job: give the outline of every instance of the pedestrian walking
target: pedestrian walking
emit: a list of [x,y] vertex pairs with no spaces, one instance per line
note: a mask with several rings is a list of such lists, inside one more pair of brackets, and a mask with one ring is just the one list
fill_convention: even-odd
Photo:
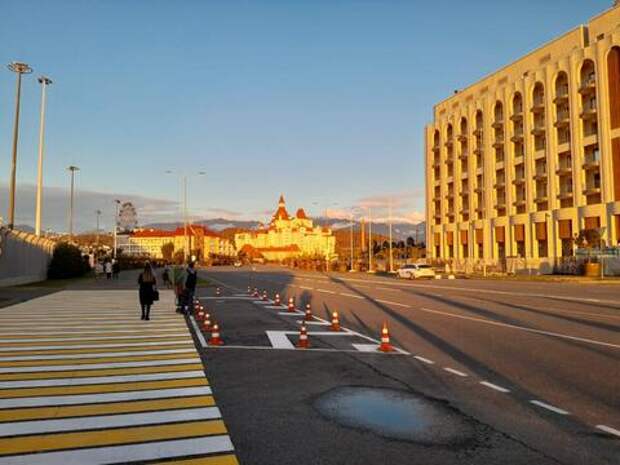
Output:
[[195,291],[197,283],[197,272],[194,262],[190,262],[186,270],[185,288],[187,292],[189,301],[192,303],[195,295]]
[[138,280],[139,288],[139,299],[142,313],[141,320],[150,320],[150,313],[151,307],[155,301],[160,300],[156,286],[156,279],[149,261],[145,264],[144,271],[139,276]]
[[166,263],[162,274],[162,278],[165,286],[169,289],[171,288],[172,284],[170,277],[170,266]]
[[118,279],[120,274],[120,264],[118,260],[114,259],[112,261],[112,274],[114,279]]
[[111,261],[107,260],[104,265],[106,276],[108,280],[111,280],[112,278],[113,269]]

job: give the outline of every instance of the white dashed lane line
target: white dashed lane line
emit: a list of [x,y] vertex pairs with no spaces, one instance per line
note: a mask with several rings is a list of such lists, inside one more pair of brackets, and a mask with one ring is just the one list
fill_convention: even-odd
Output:
[[569,412],[567,411],[541,401],[535,400],[530,400],[530,403],[558,414],[565,415],[569,415]]
[[402,307],[406,308],[410,308],[410,306],[408,305],[397,302],[395,302],[387,300],[379,299],[375,299],[376,302],[384,303],[384,304]]
[[307,290],[314,290],[314,288],[305,286],[299,286],[299,288]]
[[461,377],[466,377],[469,376],[465,373],[448,367],[447,367],[442,368],[446,371]]
[[316,291],[322,293],[332,294],[336,294],[336,292],[330,290],[318,288],[317,287]]
[[620,430],[604,425],[596,425],[596,428],[607,433],[615,436],[620,437]]
[[485,386],[487,387],[503,393],[508,393],[511,391],[508,389],[486,381],[481,381],[480,384]]
[[435,362],[426,358],[419,356],[417,356],[417,355],[413,357],[420,361],[427,364],[434,364]]
[[340,293],[339,295],[346,297],[349,297],[359,299],[365,299],[365,297],[357,295],[346,293]]

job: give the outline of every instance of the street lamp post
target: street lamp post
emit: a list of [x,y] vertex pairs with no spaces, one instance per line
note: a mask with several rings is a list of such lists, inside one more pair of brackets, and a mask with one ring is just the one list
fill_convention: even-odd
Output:
[[392,242],[393,244],[392,225],[392,207],[391,198],[389,202],[388,216],[389,234],[389,265],[390,273],[394,273],[393,260],[393,249]]
[[373,249],[372,244],[372,226],[371,209],[369,205],[368,210],[368,238],[369,256],[369,260],[368,273],[372,273],[374,272],[372,268]]
[[96,244],[98,247],[99,243],[99,239],[100,223],[101,210],[98,209],[95,211],[96,215]]
[[113,226],[113,258],[116,259],[117,255],[117,231],[118,227],[119,209],[121,202],[121,201],[116,199],[115,201],[114,199],[115,205],[115,216]]
[[39,76],[38,81],[41,85],[41,96],[40,119],[39,144],[38,165],[38,173],[37,184],[36,201],[35,224],[35,232],[36,236],[40,236],[41,232],[42,199],[43,160],[44,152],[44,140],[45,118],[46,96],[46,89],[48,85],[52,84],[52,80],[45,76]]
[[74,189],[75,171],[79,171],[79,167],[72,165],[66,169],[71,172],[70,177],[71,181],[70,194],[69,218],[69,239],[71,240],[73,236],[73,227],[74,205]]
[[15,109],[14,124],[11,169],[10,187],[9,198],[9,229],[14,229],[15,209],[16,174],[19,125],[20,104],[21,96],[21,86],[22,74],[28,74],[32,72],[32,68],[30,68],[28,64],[19,62],[13,62],[8,65],[8,69],[16,73],[17,74],[16,85],[16,92]]

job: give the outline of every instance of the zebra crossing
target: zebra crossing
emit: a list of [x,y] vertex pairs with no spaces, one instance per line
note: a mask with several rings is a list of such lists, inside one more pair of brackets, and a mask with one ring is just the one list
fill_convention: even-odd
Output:
[[171,293],[161,291],[161,299],[151,311],[151,321],[140,321],[136,292],[123,290],[90,290],[86,291],[64,291],[22,303],[0,310],[0,465],[66,465],[152,463],[195,465],[238,465],[233,445],[214,399],[200,359],[183,317],[175,313]]

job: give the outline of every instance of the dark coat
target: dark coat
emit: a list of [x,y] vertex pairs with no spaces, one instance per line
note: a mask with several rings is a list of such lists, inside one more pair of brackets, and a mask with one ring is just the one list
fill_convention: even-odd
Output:
[[152,282],[145,282],[143,279],[143,274],[141,273],[138,279],[139,287],[139,299],[141,305],[152,305],[154,301],[154,291],[156,284],[155,276]]
[[189,290],[194,291],[196,287],[197,281],[197,272],[188,268],[187,271],[187,275],[185,284],[185,288]]

